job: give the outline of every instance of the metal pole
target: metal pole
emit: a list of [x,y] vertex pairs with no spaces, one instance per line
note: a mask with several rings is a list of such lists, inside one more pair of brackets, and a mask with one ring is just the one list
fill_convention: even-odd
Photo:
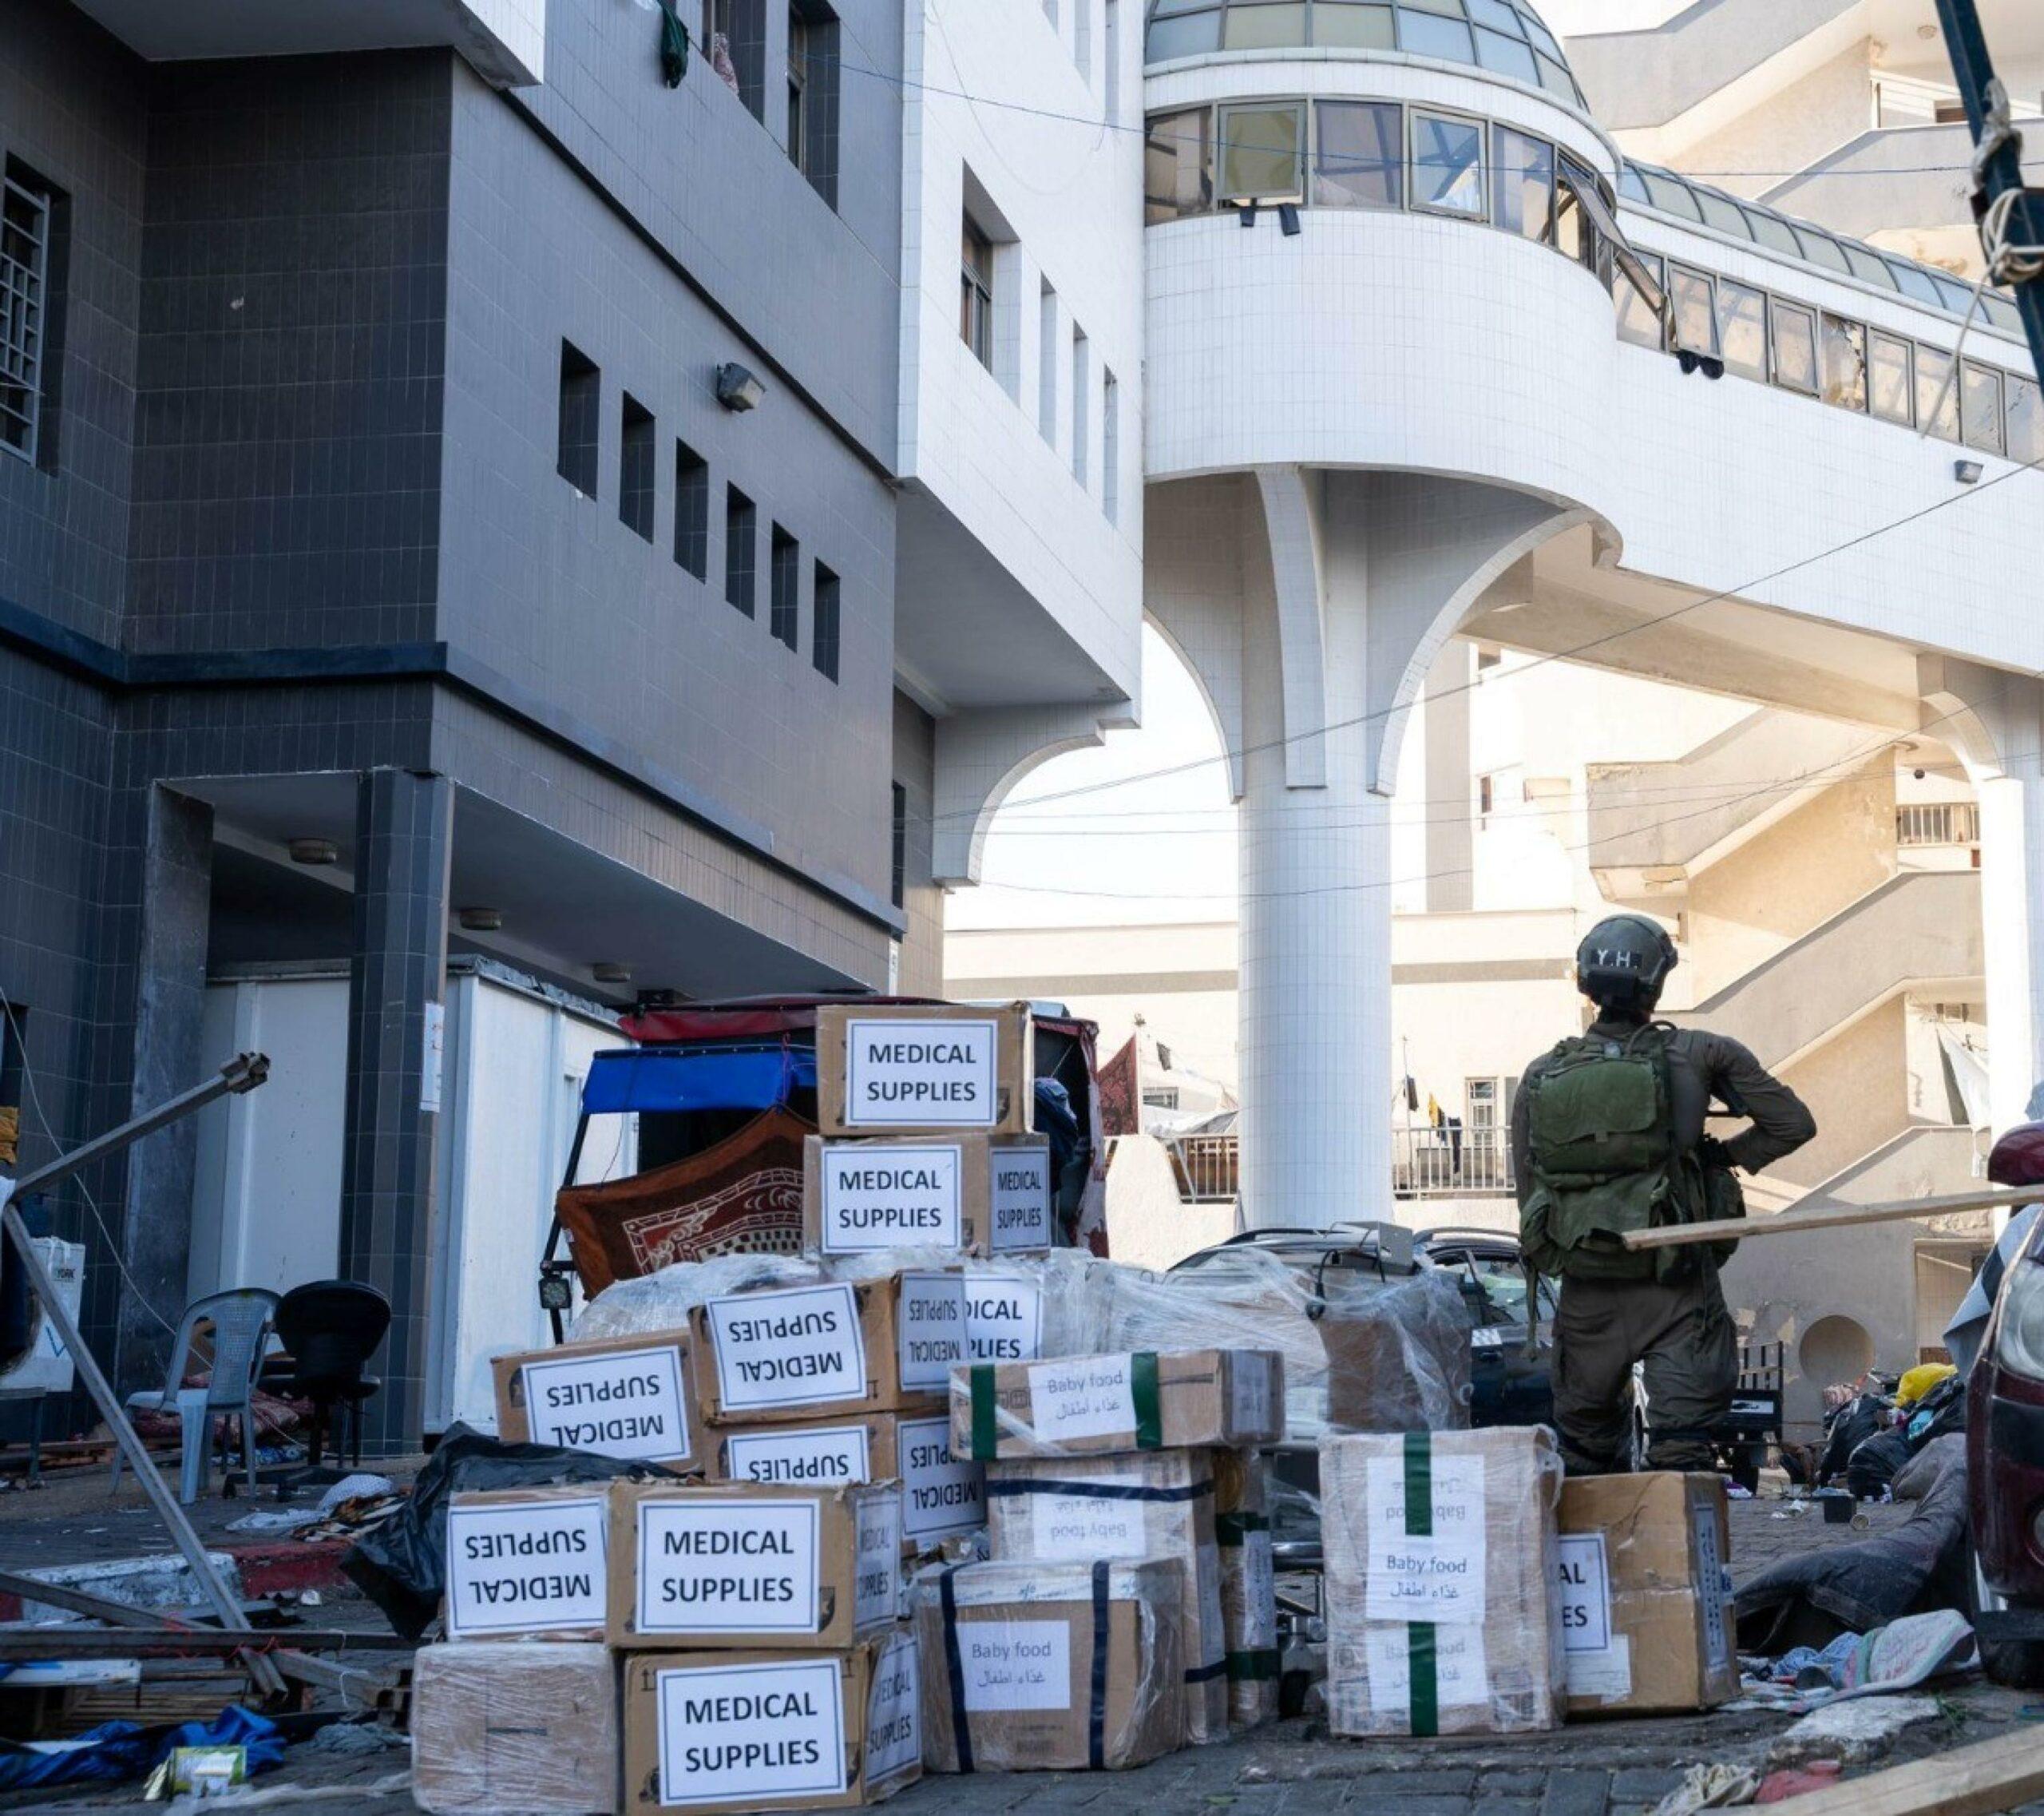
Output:
[[[160,1477],[106,1378],[89,1350],[13,1201],[15,1195],[62,1179],[226,1094],[251,1090],[267,1079],[269,1062],[262,1054],[243,1054],[212,1079],[17,1180],[0,1180],[0,1225],[26,1271],[31,1287],[73,1362],[73,1366],[225,1630],[250,1632],[246,1615],[219,1576],[175,1496]],[[281,1675],[267,1656],[253,1649],[238,1654],[256,1687],[267,1696],[281,1696],[286,1689]]]
[[[2015,192],[2007,219],[2007,237],[2012,243],[2031,246],[2044,245],[2044,196],[2027,190],[2022,170],[2021,137],[2007,127],[2008,98],[1994,72],[1975,0],[1936,0],[1937,10],[1975,145],[1976,216],[2005,193]],[[2034,366],[2044,374],[2044,277],[2013,284],[2013,295],[2022,319]]]

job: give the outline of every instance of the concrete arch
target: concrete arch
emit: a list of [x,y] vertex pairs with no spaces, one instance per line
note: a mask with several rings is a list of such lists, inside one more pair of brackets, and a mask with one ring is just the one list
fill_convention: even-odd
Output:
[[986,838],[996,814],[1025,776],[1055,756],[1103,743],[1106,730],[1135,724],[1132,710],[1108,718],[1091,706],[1003,708],[962,713],[939,721],[936,729],[932,853],[933,880],[949,887],[980,882]]
[[1242,755],[1238,700],[1233,703],[1231,712],[1225,713],[1210,684],[1210,676],[1189,652],[1171,624],[1159,614],[1146,612],[1144,623],[1163,641],[1193,680],[1196,693],[1214,728],[1225,766],[1230,801],[1240,802],[1243,790],[1242,768]]

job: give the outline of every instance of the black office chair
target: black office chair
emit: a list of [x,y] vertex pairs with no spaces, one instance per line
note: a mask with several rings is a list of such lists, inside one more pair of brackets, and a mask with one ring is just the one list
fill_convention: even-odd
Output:
[[[295,1487],[340,1481],[349,1471],[322,1465],[320,1459],[338,1409],[346,1411],[355,1465],[361,1462],[361,1405],[380,1389],[380,1380],[363,1372],[367,1362],[385,1337],[393,1314],[383,1294],[363,1283],[341,1279],[301,1284],[284,1295],[275,1312],[275,1329],[290,1361],[288,1370],[263,1382],[265,1389],[283,1396],[311,1402],[312,1408],[307,1464],[275,1477],[279,1499]],[[341,1458],[345,1449],[335,1435],[335,1455]]]

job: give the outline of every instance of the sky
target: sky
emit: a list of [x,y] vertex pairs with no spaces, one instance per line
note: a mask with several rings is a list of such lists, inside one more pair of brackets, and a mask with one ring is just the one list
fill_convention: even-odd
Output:
[[[1235,914],[1236,846],[1220,737],[1201,691],[1169,644],[1149,625],[1143,629],[1143,726],[1138,731],[1107,732],[1104,746],[1052,758],[1024,779],[996,818],[986,842],[981,886],[954,891],[947,906],[946,925],[953,929],[1232,919]],[[1089,787],[1099,791],[1056,801],[1043,799]]]

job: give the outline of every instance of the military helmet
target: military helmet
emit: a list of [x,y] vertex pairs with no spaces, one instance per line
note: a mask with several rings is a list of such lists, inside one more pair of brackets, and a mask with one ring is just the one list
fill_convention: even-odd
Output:
[[1657,1004],[1666,978],[1679,962],[1674,942],[1660,925],[1641,915],[1623,914],[1607,918],[1593,928],[1579,945],[1576,956],[1576,981],[1579,989],[1601,1008],[1650,1012]]

